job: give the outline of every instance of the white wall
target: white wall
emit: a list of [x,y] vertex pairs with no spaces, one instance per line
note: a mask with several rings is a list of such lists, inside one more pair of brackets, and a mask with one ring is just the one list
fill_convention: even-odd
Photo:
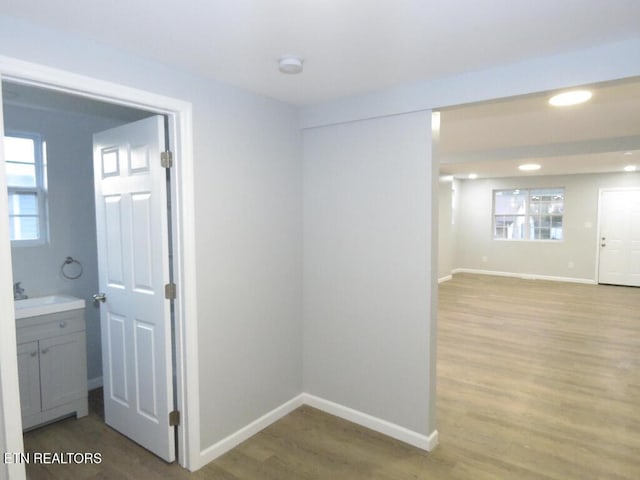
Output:
[[273,101],[246,95],[240,98],[236,95],[225,98],[214,96],[208,104],[199,103],[196,109],[196,136],[202,143],[209,135],[211,152],[198,155],[195,173],[199,203],[196,212],[199,221],[197,232],[200,355],[201,383],[201,419],[203,427],[202,443],[205,447],[302,392],[302,187],[301,140],[295,110]]
[[200,367],[201,449],[206,448],[298,394],[302,391],[301,219],[301,142],[296,109],[280,102],[255,95],[221,83],[188,74],[177,69],[81,38],[42,28],[7,17],[0,17],[0,54],[188,101],[193,104],[195,178],[197,281],[196,287]]
[[452,223],[453,217],[452,201],[453,197],[453,182],[440,180],[438,190],[438,278],[442,279],[451,275],[454,265],[454,258],[456,247],[454,232]]
[[[640,173],[602,174],[555,176],[532,176],[508,178],[469,180],[461,181],[458,236],[455,264],[456,268],[474,269],[596,281],[597,213],[600,188],[640,186]],[[492,239],[492,192],[497,189],[530,188],[536,187],[565,187],[565,211],[563,220],[564,240],[557,242],[516,241],[501,241]]]
[[396,424],[423,435],[429,435],[434,429],[435,419],[430,416],[431,375],[429,369],[431,313],[434,274],[431,270],[432,227],[434,201],[431,194],[432,165],[425,153],[431,149],[431,112],[418,113],[304,130],[304,382],[305,392]]
[[[100,378],[102,373],[99,310],[92,304],[91,296],[98,291],[97,260],[92,159],[92,134],[115,126],[120,122],[90,116],[25,108],[7,105],[4,109],[5,129],[41,134],[47,145],[47,157],[49,232],[49,242],[44,246],[12,247],[13,280],[21,282],[26,294],[31,297],[55,294],[67,294],[82,298],[86,301],[87,343],[87,373],[89,379]],[[65,279],[60,273],[60,266],[68,255],[82,262],[84,275],[76,280]]]

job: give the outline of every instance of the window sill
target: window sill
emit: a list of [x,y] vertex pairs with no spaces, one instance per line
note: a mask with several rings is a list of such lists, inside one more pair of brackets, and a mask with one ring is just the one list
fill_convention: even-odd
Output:
[[48,241],[43,239],[39,239],[37,240],[11,240],[11,248],[36,247],[48,245]]
[[562,243],[566,240],[562,239],[557,240],[547,239],[534,240],[528,239],[499,239],[493,238],[492,240],[500,242],[506,242],[529,243],[550,243],[557,244]]

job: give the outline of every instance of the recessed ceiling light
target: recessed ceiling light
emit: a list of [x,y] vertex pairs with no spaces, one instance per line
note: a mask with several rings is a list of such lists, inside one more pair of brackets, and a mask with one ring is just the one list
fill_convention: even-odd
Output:
[[569,106],[578,104],[586,102],[591,99],[593,95],[591,91],[587,90],[572,90],[555,95],[549,99],[549,104],[553,106]]
[[625,166],[624,169],[625,172],[633,172],[637,170],[637,167],[634,165],[627,165],[629,166]]
[[289,55],[279,58],[279,69],[281,73],[290,74],[298,74],[302,72],[303,68],[303,59],[296,56]]
[[468,176],[468,178],[473,180],[478,178],[478,175],[474,173],[470,173]]
[[533,171],[538,170],[542,167],[541,166],[540,164],[536,164],[532,163],[530,164],[523,164],[518,167],[519,170],[524,171]]
[[454,180],[454,176],[452,175],[444,175],[440,177],[440,181],[445,182],[451,182]]

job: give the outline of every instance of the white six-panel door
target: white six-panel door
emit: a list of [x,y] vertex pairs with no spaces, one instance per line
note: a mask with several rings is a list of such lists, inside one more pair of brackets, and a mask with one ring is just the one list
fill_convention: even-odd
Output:
[[155,116],[94,135],[94,170],[100,289],[106,300],[100,305],[103,369],[105,420],[112,427],[167,461],[175,461],[174,428],[169,426],[169,412],[173,409],[170,304],[164,297],[164,285],[169,282],[169,255],[167,217],[166,174],[160,163],[160,153],[164,146],[164,125],[162,116]]
[[598,279],[599,283],[632,286],[640,286],[640,189],[627,189],[623,190],[602,190],[600,201],[600,238],[599,270]]

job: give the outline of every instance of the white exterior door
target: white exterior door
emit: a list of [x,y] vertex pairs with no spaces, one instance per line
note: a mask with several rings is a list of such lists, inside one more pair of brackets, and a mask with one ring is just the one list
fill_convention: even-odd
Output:
[[105,417],[106,423],[168,462],[175,461],[175,446],[174,427],[169,426],[169,413],[173,408],[170,303],[165,297],[164,287],[169,281],[169,255],[166,180],[166,172],[160,163],[160,155],[164,148],[164,122],[162,116],[155,116],[94,135],[94,167],[100,291],[104,296],[101,305],[101,324]]
[[632,286],[640,286],[640,189],[627,190],[605,190],[601,192],[600,205],[600,228],[599,283]]

